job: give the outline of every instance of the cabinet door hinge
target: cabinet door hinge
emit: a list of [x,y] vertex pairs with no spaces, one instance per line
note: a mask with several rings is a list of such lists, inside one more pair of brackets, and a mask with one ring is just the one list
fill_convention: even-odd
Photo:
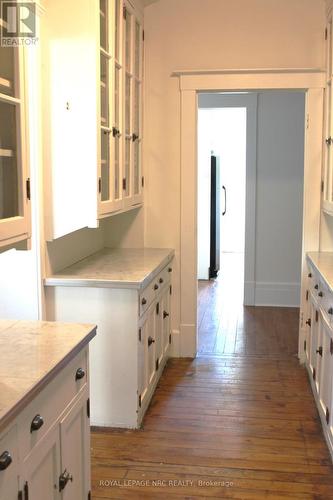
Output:
[[323,194],[324,190],[324,180],[322,180],[321,183],[321,191]]
[[26,183],[26,196],[28,200],[31,200],[31,185],[30,178],[27,178]]
[[123,178],[122,183],[122,187],[125,192],[127,184],[126,178]]
[[173,343],[172,342],[172,337],[170,332],[169,337],[169,344]]
[[327,40],[328,36],[328,30],[326,27],[325,32],[325,40]]
[[126,21],[127,17],[127,10],[125,4],[123,7],[123,17]]
[[143,188],[144,188],[145,182],[144,176],[142,176],[142,181],[141,179],[142,187]]
[[330,418],[330,413],[328,408],[326,406],[326,412],[325,416],[327,425],[329,424]]
[[91,500],[91,491],[89,491],[88,496],[88,500]]
[[159,315],[159,312],[160,306],[158,302],[156,305],[156,315]]
[[142,330],[140,327],[139,331],[138,336],[140,343],[142,339]]
[[140,409],[142,404],[141,394],[140,394],[138,398],[138,402]]
[[315,382],[316,378],[316,370],[317,369],[313,368],[313,379]]
[[143,29],[142,34],[142,40],[145,41],[145,32]]
[[22,490],[18,492],[18,500],[23,500],[23,494]]
[[306,129],[309,129],[309,114],[307,114],[306,119]]
[[319,316],[319,314],[317,310],[316,309],[315,317],[315,321],[318,322]]
[[87,417],[90,418],[90,398],[88,398],[87,401],[87,409],[86,407],[87,411]]
[[307,289],[306,294],[306,301],[308,301],[309,297],[309,292]]
[[102,189],[102,181],[101,177],[99,177],[98,182],[98,192],[101,193]]
[[158,371],[159,367],[159,359],[157,359],[156,362],[155,367],[156,365],[156,371]]
[[170,295],[172,295],[172,285],[170,285]]
[[304,351],[306,351],[306,340],[304,340]]
[[25,482],[24,487],[24,500],[29,500],[29,487],[28,482]]
[[333,340],[331,337],[330,342],[330,354],[333,355]]

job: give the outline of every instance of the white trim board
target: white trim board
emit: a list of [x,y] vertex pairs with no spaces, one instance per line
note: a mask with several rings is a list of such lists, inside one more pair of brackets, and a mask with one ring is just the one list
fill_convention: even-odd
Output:
[[256,282],[254,284],[255,294],[255,298],[254,302],[255,306],[263,306],[286,307],[300,307],[300,293],[301,287],[300,283],[282,283]]
[[[181,209],[180,282],[181,288],[180,307],[180,357],[195,357],[197,352],[197,233],[196,225],[197,219],[197,111],[198,93],[203,91],[220,92],[227,90],[249,91],[254,89],[259,91],[276,89],[283,90],[306,90],[306,114],[309,118],[305,136],[304,194],[303,213],[302,260],[302,290],[305,290],[306,271],[305,256],[308,251],[319,250],[320,204],[321,167],[322,163],[322,140],[323,96],[326,76],[320,71],[298,73],[293,70],[268,73],[270,72],[216,74],[180,75],[181,117]],[[300,328],[299,345],[304,341],[304,332]],[[301,310],[305,304],[305,294],[301,293]],[[299,355],[302,360],[302,351],[300,347]]]

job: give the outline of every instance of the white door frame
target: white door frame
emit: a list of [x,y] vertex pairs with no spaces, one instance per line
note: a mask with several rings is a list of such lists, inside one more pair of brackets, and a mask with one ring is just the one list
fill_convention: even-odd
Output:
[[247,94],[208,94],[200,101],[200,109],[235,108],[239,107],[246,108],[247,117],[246,124],[246,196],[245,219],[245,245],[244,280],[244,305],[254,305],[255,301],[255,260],[256,240],[255,236],[256,232],[256,176],[257,154],[257,116],[258,94],[254,92]]
[[195,357],[197,352],[197,182],[197,96],[199,92],[230,91],[293,90],[306,90],[306,114],[304,184],[302,264],[301,309],[299,344],[299,358],[304,360],[302,347],[305,335],[303,328],[303,314],[305,299],[305,285],[306,273],[305,256],[307,251],[319,251],[322,149],[323,115],[323,99],[325,83],[325,72],[318,70],[289,69],[291,70],[267,70],[181,71],[174,72],[173,76],[179,77],[181,100],[181,212],[180,275],[180,357]]

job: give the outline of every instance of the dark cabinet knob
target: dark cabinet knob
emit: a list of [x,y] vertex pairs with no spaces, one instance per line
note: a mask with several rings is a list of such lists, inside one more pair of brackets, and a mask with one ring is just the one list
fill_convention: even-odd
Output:
[[318,294],[319,297],[323,297],[323,293],[321,290]]
[[309,273],[308,276],[310,278],[312,278],[312,273]]
[[318,353],[321,357],[323,353],[323,349],[321,345],[316,351],[316,353]]
[[150,335],[148,338],[148,346],[153,345],[151,344],[155,343],[155,339],[153,339]]
[[137,134],[133,133],[132,136],[132,141],[135,142],[139,137]]
[[160,284],[163,284],[164,281],[163,278],[160,278],[159,281]]
[[331,145],[333,141],[332,137],[328,137],[327,139],[326,137],[325,143],[326,141],[326,145],[330,146]]
[[333,315],[333,308],[332,307],[328,309],[328,314]]
[[9,452],[7,450],[0,455],[0,471],[6,470],[10,465],[12,462],[12,458]]
[[69,481],[73,482],[73,477],[65,468],[65,471],[60,475],[59,480],[59,492],[60,492],[65,489],[66,486]]
[[80,380],[85,377],[85,370],[81,368],[78,368],[76,372],[75,378],[76,382],[78,380]]
[[306,321],[306,325],[311,326],[311,319],[310,318]]
[[33,419],[31,423],[31,427],[30,431],[31,433],[38,430],[43,426],[44,422],[43,418],[38,413]]
[[147,303],[147,300],[144,298],[143,297],[141,302],[143,306],[144,305]]
[[171,268],[173,267],[169,267],[168,270],[169,273],[171,273],[173,269]]
[[314,287],[317,291],[319,287],[319,286],[317,283]]
[[158,290],[159,287],[156,283],[154,286],[154,290]]
[[113,137],[118,137],[118,138],[120,137],[120,133],[119,129],[118,129],[115,127],[113,127],[112,130]]
[[169,317],[169,313],[165,311],[163,313],[163,318],[166,319],[164,318]]

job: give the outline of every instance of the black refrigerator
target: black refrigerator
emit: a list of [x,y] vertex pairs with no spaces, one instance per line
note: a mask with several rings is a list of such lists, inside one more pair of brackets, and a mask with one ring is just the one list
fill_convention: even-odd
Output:
[[220,269],[220,196],[221,192],[220,181],[220,158],[214,155],[211,155],[211,184],[210,223],[210,257],[209,278],[216,278]]

